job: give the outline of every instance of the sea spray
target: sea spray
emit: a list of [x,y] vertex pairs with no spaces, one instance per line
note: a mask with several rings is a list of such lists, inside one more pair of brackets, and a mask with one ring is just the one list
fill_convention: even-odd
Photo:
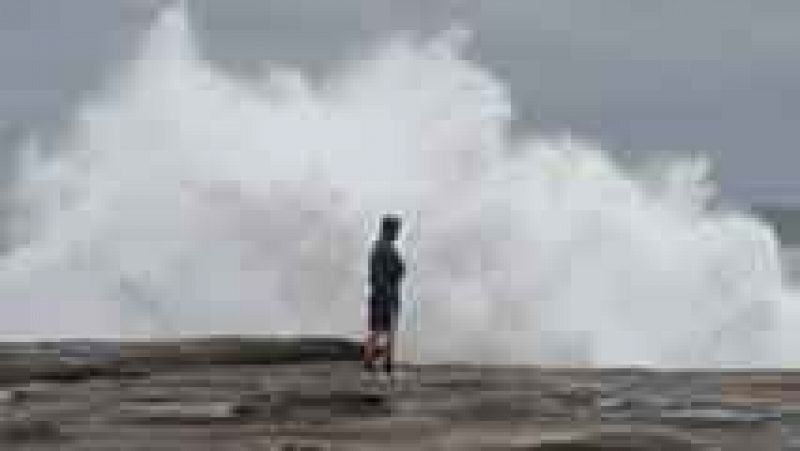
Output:
[[79,107],[53,158],[32,158],[13,193],[21,221],[29,220],[31,233],[3,258],[0,276],[0,333],[7,337],[199,335],[213,333],[262,334],[333,334],[358,337],[363,327],[365,260],[377,218],[384,211],[400,212],[406,220],[403,250],[409,264],[400,352],[408,360],[619,365],[642,363],[663,366],[762,366],[793,362],[786,323],[795,317],[782,283],[777,241],[767,225],[739,213],[709,209],[710,187],[704,159],[674,161],[656,174],[626,172],[598,147],[568,137],[551,139],[535,136],[511,143],[506,132],[512,109],[505,87],[485,69],[459,56],[464,34],[456,30],[422,45],[400,37],[379,48],[371,59],[349,63],[313,88],[299,71],[275,69],[260,81],[236,79],[202,59],[180,8],[165,11],[143,42],[138,59],[123,67],[103,92]]

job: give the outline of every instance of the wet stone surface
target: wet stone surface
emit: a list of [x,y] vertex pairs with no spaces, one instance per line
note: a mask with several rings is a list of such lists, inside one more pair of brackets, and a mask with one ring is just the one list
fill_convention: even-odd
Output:
[[77,379],[17,382],[0,388],[0,449],[485,449],[763,449],[793,449],[797,442],[800,409],[775,398],[761,399],[780,378],[753,385],[748,375],[735,375],[733,384],[717,372],[679,373],[636,371],[604,371],[462,366],[401,366],[393,382],[363,374],[358,362],[322,362],[262,365],[191,365]]

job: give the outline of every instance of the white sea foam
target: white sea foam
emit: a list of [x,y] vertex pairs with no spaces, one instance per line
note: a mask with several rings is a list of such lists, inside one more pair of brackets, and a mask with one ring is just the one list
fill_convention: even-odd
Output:
[[565,137],[550,139],[534,136],[513,145],[506,134],[512,104],[503,85],[482,67],[459,56],[466,33],[455,29],[422,46],[400,38],[380,48],[371,59],[352,63],[313,89],[300,72],[276,68],[258,82],[235,79],[200,58],[181,10],[165,11],[143,44],[139,56],[99,95],[79,108],[54,160],[39,158],[36,144],[30,145],[15,196],[18,246],[0,262],[0,331],[5,337],[124,336],[222,333],[359,334],[362,328],[366,252],[377,217],[384,211],[400,212],[408,223],[402,247],[409,263],[401,349],[405,358],[426,361],[534,362],[608,365],[648,363],[661,366],[776,365],[796,362],[788,325],[798,318],[782,284],[777,242],[771,228],[745,215],[706,207],[713,194],[704,159],[676,161],[648,173],[625,171],[597,146]]

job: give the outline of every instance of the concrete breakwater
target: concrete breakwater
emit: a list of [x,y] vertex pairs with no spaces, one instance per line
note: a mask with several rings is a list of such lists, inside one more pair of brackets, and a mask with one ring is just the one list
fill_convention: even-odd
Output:
[[71,340],[44,342],[10,342],[0,343],[0,385],[35,380],[76,380],[90,377],[132,374],[137,371],[150,371],[176,366],[228,364],[245,365],[324,360],[333,361],[358,359],[360,348],[358,344],[344,339],[321,337],[288,338],[284,337],[253,337],[220,336],[164,341],[133,341]]

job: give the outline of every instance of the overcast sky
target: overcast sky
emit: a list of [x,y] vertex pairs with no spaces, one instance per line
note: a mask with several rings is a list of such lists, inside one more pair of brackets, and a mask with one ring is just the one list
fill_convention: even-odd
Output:
[[[519,118],[518,129],[530,127],[553,132],[569,129],[579,136],[596,139],[605,147],[634,158],[656,153],[704,151],[714,156],[726,196],[743,202],[800,203],[800,151],[797,135],[800,130],[800,2],[791,0],[251,0],[188,0],[190,19],[201,42],[204,56],[226,69],[245,75],[254,73],[262,60],[276,60],[295,64],[319,74],[391,30],[418,30],[424,37],[455,22],[464,23],[476,33],[471,54],[508,83]],[[59,126],[81,96],[101,88],[110,70],[132,54],[138,39],[152,21],[158,0],[0,0],[0,179],[13,177],[8,168],[14,156],[12,142],[30,131],[48,132]]]

